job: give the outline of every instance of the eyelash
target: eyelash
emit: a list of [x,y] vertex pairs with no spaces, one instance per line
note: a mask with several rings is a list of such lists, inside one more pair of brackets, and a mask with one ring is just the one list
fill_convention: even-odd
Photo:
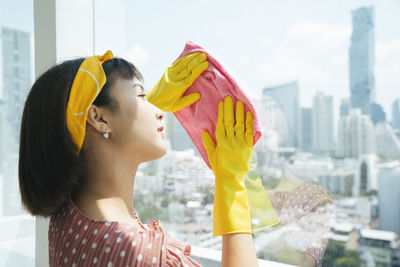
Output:
[[139,94],[141,95],[137,95],[140,97],[145,98],[146,94]]

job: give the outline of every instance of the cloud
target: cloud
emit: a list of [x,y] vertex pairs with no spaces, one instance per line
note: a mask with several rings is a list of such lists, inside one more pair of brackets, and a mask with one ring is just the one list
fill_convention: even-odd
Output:
[[[260,77],[266,85],[273,84],[283,83],[299,78],[300,88],[306,88],[301,92],[302,103],[309,106],[313,95],[316,90],[321,90],[339,97],[343,97],[348,95],[348,49],[350,41],[351,28],[338,25],[331,25],[323,21],[317,21],[303,20],[295,23],[287,28],[287,32],[280,41],[275,40],[274,44],[260,63],[258,70],[255,76]],[[259,43],[264,43],[263,38]]]
[[260,44],[263,45],[269,45],[273,43],[273,40],[269,37],[263,36],[265,37],[261,37],[259,41]]
[[348,65],[348,57],[347,55],[343,55],[341,56],[335,56],[332,58],[332,62],[337,65],[346,66]]
[[351,28],[337,25],[330,25],[323,21],[300,21],[289,27],[287,32],[289,37],[292,39],[305,40],[308,42],[312,41],[323,48],[329,48],[334,47],[348,40],[351,33]]
[[386,60],[395,57],[397,58],[397,63],[399,62],[398,60],[400,56],[400,39],[395,39],[397,40],[393,40],[387,43],[377,43],[376,50],[377,61],[378,60]]
[[[280,40],[275,40],[272,44],[261,39],[259,43],[267,43],[268,47],[262,58],[258,65],[258,69],[254,72],[254,79],[258,81],[265,86],[272,86],[286,83],[298,79],[300,91],[300,106],[311,106],[313,97],[317,90],[322,91],[328,95],[333,95],[336,99],[349,97],[350,93],[348,85],[348,57],[350,41],[351,28],[340,25],[332,24],[322,21],[301,20],[287,27],[286,35]],[[334,100],[335,121],[337,121],[340,101]]]
[[147,52],[145,51],[141,45],[135,45],[130,49],[129,49],[127,53],[124,56],[124,58],[130,61],[134,64],[139,66],[143,66],[147,61],[149,57]]
[[[302,20],[289,26],[285,35],[281,40],[274,40],[273,46],[269,43],[268,51],[258,64],[258,68],[253,78],[258,79],[266,86],[284,83],[297,77],[299,78],[301,104],[307,106],[311,105],[312,96],[316,90],[321,90],[337,99],[350,97],[348,81],[349,77],[348,68],[349,48],[351,40],[351,27],[346,27],[339,25],[333,25],[323,21]],[[400,72],[400,39],[396,38],[386,43],[376,42],[375,74],[376,78],[376,95],[378,103],[384,104],[386,112],[390,113],[390,104],[394,99],[399,97],[396,89],[400,89],[400,82],[396,78]],[[262,37],[259,43],[264,43]],[[335,101],[336,107],[340,101]]]

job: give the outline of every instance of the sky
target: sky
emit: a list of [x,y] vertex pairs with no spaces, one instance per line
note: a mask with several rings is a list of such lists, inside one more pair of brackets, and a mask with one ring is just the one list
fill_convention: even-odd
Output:
[[[390,0],[362,1],[330,0],[320,1],[304,0],[292,1],[249,0],[245,1],[231,0],[212,1],[208,0],[133,1],[123,0],[95,0],[95,52],[100,55],[110,48],[118,56],[124,57],[132,61],[143,74],[145,87],[148,92],[159,79],[164,71],[182,51],[186,42],[190,40],[202,46],[219,60],[245,89],[246,94],[252,98],[259,98],[263,88],[298,79],[300,90],[300,106],[309,107],[312,103],[312,98],[318,90],[334,96],[335,110],[335,122],[338,117],[338,108],[341,98],[349,98],[348,64],[351,29],[351,11],[363,6],[375,6],[375,55],[376,101],[382,105],[389,119],[391,118],[391,104],[393,100],[400,97],[400,30],[395,27],[400,24],[400,0]],[[1,0],[1,25],[33,32],[32,0]]]

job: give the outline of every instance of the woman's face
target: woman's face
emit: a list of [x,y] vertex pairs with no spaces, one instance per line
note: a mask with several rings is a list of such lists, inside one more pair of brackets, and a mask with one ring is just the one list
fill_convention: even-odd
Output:
[[163,120],[165,115],[161,110],[146,100],[143,86],[140,81],[135,78],[131,80],[117,78],[113,88],[111,88],[111,96],[116,99],[119,105],[119,111],[113,116],[110,122],[110,139],[119,151],[129,157],[134,157],[141,162],[157,159],[165,155],[167,148],[164,139],[164,131],[160,133],[160,128],[163,127]]

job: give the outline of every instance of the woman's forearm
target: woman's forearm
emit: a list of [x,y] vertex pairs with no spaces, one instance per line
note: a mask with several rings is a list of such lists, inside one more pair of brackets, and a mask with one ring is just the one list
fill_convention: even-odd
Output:
[[258,266],[258,263],[255,249],[253,241],[252,234],[244,233],[239,233],[235,234],[228,234],[222,235],[222,254],[221,267],[232,267],[241,266],[251,267]]

